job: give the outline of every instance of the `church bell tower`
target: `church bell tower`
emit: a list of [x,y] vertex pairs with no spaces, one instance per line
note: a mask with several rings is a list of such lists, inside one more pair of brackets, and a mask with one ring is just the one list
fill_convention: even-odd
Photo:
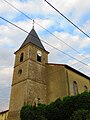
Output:
[[15,62],[13,76],[12,86],[11,93],[10,103],[8,116],[8,120],[20,120],[20,111],[23,105],[26,104],[30,103],[32,105],[37,104],[37,102],[44,103],[46,103],[46,76],[45,78],[46,69],[45,64],[48,63],[48,53],[45,49],[40,40],[37,34],[33,28],[26,38],[25,40],[19,49],[15,53]]

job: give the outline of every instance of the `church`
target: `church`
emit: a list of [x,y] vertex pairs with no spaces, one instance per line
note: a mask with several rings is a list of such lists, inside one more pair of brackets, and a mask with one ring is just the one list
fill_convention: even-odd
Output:
[[33,27],[32,29],[21,46],[20,47],[15,53],[15,61],[13,75],[11,92],[10,103],[9,109],[8,118],[7,120],[20,120],[20,111],[23,105],[25,104],[29,104],[34,105],[38,103],[38,102],[46,104],[50,104],[49,103],[54,101],[58,98],[62,98],[61,99],[66,96],[76,95],[77,94],[85,91],[89,91],[90,89],[90,78],[84,74],[69,66],[65,64],[60,64],[48,63],[48,56],[49,52],[45,50],[45,49]]

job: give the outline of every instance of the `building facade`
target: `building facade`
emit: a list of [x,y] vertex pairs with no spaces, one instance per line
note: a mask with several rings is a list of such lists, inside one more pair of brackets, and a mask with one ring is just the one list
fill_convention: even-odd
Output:
[[87,76],[78,71],[71,67],[67,65],[61,64],[52,64],[48,63],[47,65],[46,63],[47,69],[47,103],[49,103],[56,100],[56,98],[60,98],[58,97],[62,98],[66,96],[77,95],[75,94],[81,93],[85,91],[89,91],[90,89],[90,78]]
[[0,112],[0,120],[7,120],[8,112],[8,110],[7,110]]
[[33,105],[37,104],[38,102],[47,104],[55,100],[60,97],[61,98],[68,95],[75,95],[78,93],[80,93],[86,90],[90,90],[90,79],[89,77],[74,69],[67,65],[57,64],[52,64],[48,63],[48,56],[49,52],[45,50],[45,49],[40,40],[36,32],[33,28],[26,38],[25,40],[19,49],[15,53],[15,63],[14,68],[12,85],[10,103],[9,112],[8,116],[8,120],[20,120],[20,111],[23,105],[29,103]]

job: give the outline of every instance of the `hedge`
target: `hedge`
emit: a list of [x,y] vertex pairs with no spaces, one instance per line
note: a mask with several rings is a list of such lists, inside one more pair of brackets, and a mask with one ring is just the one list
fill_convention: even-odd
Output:
[[[71,120],[72,117],[72,120],[74,120],[75,116],[77,116],[77,113],[79,117],[82,117],[83,113],[85,116],[85,113],[87,118],[88,116],[87,120],[89,120],[90,119],[90,115],[88,115],[90,112],[90,92],[84,92],[84,93],[76,95],[77,96],[68,96],[63,98],[63,100],[60,99],[60,98],[56,100],[56,101],[49,104],[50,105],[39,104],[37,107],[29,105],[24,105],[21,110],[20,114],[21,120]],[[79,120],[81,119],[76,119]]]

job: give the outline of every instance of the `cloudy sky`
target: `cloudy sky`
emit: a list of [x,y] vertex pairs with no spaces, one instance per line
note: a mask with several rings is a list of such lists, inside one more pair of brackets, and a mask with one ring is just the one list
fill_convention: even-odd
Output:
[[[28,32],[32,29],[33,18],[35,20],[35,24],[34,27],[40,38],[40,39],[57,48],[59,49],[57,50],[42,42],[46,49],[46,50],[50,52],[49,58],[49,62],[67,64],[76,69],[82,72],[88,76],[90,76],[90,38],[86,36],[78,30],[52,8],[43,0],[7,0],[8,2],[17,8],[29,17],[30,18],[28,18],[13,8],[3,0],[0,0],[0,17],[2,17],[15,24]],[[25,39],[27,35],[28,34],[11,25],[5,21],[0,18],[0,111],[7,109],[8,109],[8,107],[10,96],[10,91],[12,82],[12,78],[14,62],[14,52],[20,47],[22,43]],[[46,0],[49,2],[62,13],[86,33],[90,36],[90,0]],[[78,61],[82,61],[83,62],[78,62]]]

